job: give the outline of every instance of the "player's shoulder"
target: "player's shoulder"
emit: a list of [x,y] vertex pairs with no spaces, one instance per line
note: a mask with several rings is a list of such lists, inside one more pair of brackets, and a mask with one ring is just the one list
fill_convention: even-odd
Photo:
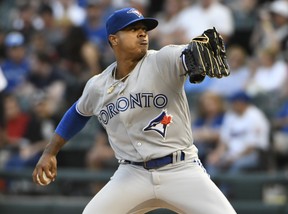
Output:
[[107,67],[107,68],[100,73],[93,76],[87,81],[89,82],[99,82],[97,83],[105,82],[109,76],[116,65],[116,62],[115,62],[111,64]]
[[112,71],[116,65],[116,62],[115,62],[110,65],[103,71],[99,74],[97,74],[93,76],[88,80],[86,84],[86,88],[87,90],[92,89],[94,91],[98,90],[97,89],[101,90],[104,86],[106,84],[107,80],[111,74]]
[[151,57],[159,55],[169,55],[169,54],[182,52],[187,46],[187,44],[183,45],[176,45],[170,44],[172,45],[167,45],[158,50],[152,50],[154,49],[148,50],[147,54],[148,58],[149,56]]
[[103,72],[98,75],[97,75],[99,79],[106,79],[110,74],[111,76],[111,74],[113,70],[116,66],[117,65],[116,61],[114,62],[107,67]]
[[147,52],[149,56],[149,54],[154,54],[160,52],[166,51],[172,49],[170,50],[177,49],[183,49],[188,46],[187,45],[187,44],[178,45],[172,44],[168,44],[170,45],[166,45],[164,46],[158,50],[151,49],[147,51],[149,52]]

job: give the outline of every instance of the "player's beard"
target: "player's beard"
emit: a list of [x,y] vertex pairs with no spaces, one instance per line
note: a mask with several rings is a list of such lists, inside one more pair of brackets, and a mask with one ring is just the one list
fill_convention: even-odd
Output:
[[145,45],[141,45],[139,49],[139,54],[138,55],[139,57],[138,58],[139,60],[143,58],[146,54],[148,49],[148,45],[144,46]]

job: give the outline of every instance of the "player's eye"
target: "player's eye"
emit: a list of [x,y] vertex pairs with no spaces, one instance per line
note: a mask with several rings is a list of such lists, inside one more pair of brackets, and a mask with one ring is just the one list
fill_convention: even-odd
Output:
[[129,26],[123,29],[125,31],[136,32],[140,30],[144,31],[146,34],[147,30],[147,27],[143,25],[144,26],[140,25],[136,25],[134,26]]
[[147,32],[147,28],[145,27],[140,28],[145,32]]
[[129,26],[123,29],[125,31],[129,31],[134,32],[138,29],[134,26]]
[[133,26],[130,30],[134,32],[136,31],[143,30],[145,33],[147,30],[148,29],[144,26],[135,26],[134,28]]

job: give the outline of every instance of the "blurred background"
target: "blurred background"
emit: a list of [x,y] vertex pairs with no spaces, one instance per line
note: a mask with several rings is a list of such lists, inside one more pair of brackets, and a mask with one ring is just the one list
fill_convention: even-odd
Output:
[[[52,213],[81,213],[85,205],[105,184],[118,166],[109,144],[105,130],[101,127],[96,118],[92,118],[83,130],[62,149],[58,156],[59,174],[57,180],[47,187],[35,185],[32,181],[31,175],[40,155],[63,114],[79,97],[87,80],[92,76],[101,73],[114,59],[106,38],[105,21],[112,11],[127,6],[135,7],[145,16],[156,17],[159,21],[159,26],[150,33],[150,49],[157,49],[170,44],[187,44],[193,37],[214,26],[224,38],[231,74],[228,78],[217,79],[206,77],[202,83],[193,86],[187,81],[185,88],[189,102],[192,118],[191,125],[201,160],[211,178],[225,194],[239,214],[280,214],[288,213],[288,93],[288,0],[282,0],[114,0],[0,0],[0,196],[0,214]],[[167,210],[158,210],[150,213],[173,213]]]

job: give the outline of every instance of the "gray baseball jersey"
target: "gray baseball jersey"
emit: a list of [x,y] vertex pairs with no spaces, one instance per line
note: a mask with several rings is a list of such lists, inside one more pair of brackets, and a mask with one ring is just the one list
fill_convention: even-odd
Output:
[[115,62],[100,74],[91,78],[88,82],[81,97],[78,102],[77,109],[80,114],[87,116],[96,115],[107,131],[111,145],[115,152],[117,159],[122,159],[134,161],[143,161],[167,155],[179,150],[183,150],[191,146],[193,141],[191,132],[190,113],[183,87],[184,81],[186,80],[180,56],[185,46],[171,46],[165,47],[158,51],[149,50],[145,56],[137,65],[124,82],[114,79],[112,73],[117,65]]
[[[109,182],[93,198],[84,209],[83,214],[105,213],[110,214],[145,213],[156,208],[163,207],[171,209],[178,213],[220,214],[224,213],[231,214],[235,212],[225,197],[205,172],[197,156],[197,150],[193,143],[190,121],[190,113],[183,86],[186,79],[180,58],[181,53],[185,46],[167,46],[158,51],[150,50],[136,66],[124,82],[113,79],[113,71],[117,65],[113,64],[100,74],[90,79],[87,84],[82,95],[77,104],[77,111],[81,114],[87,116],[96,115],[107,131],[111,145],[118,159],[140,162],[172,154],[176,161],[158,169],[147,170],[142,167],[128,164],[121,164]],[[179,161],[179,150],[185,150],[185,161]]]

